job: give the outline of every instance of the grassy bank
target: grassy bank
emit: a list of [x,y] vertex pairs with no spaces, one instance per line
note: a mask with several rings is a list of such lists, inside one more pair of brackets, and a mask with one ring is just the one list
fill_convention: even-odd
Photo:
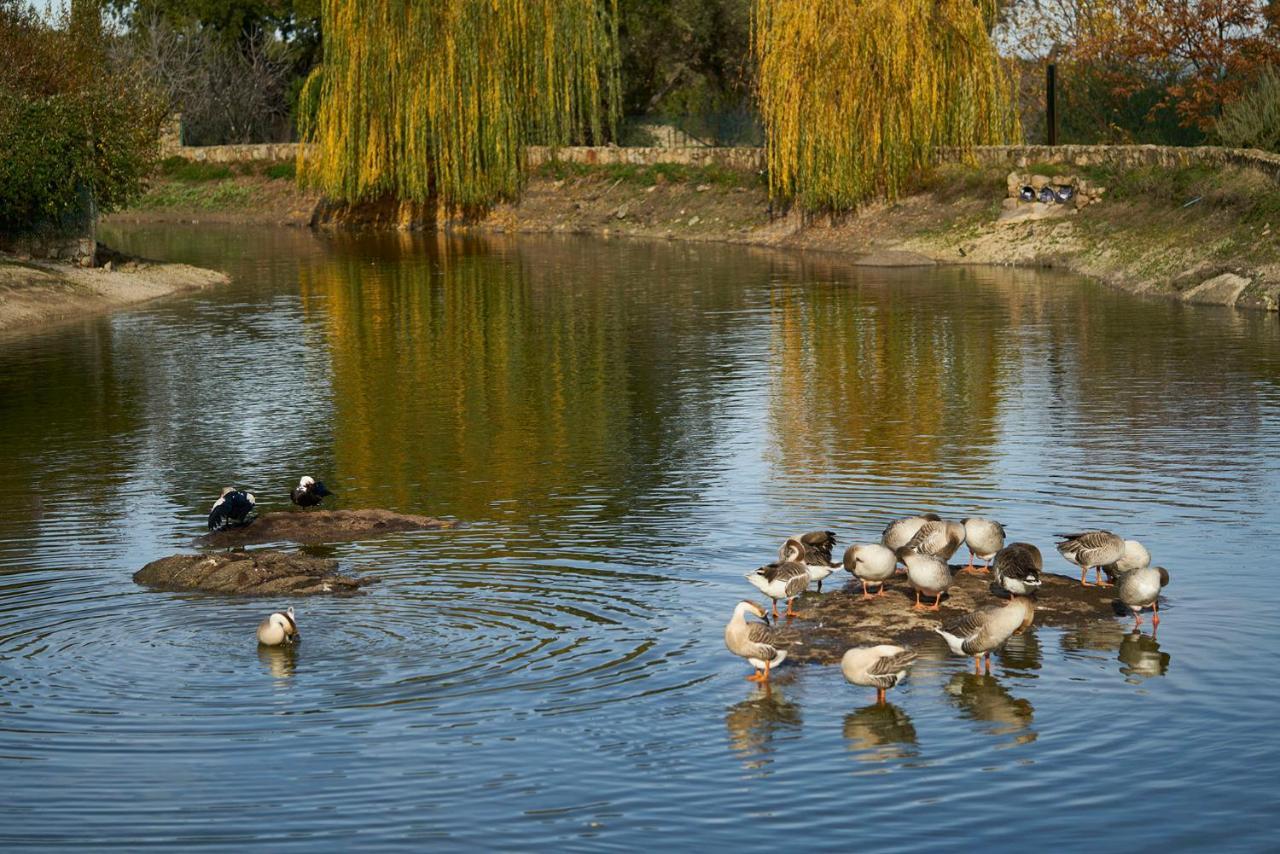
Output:
[[210,222],[306,225],[317,200],[316,194],[300,190],[296,184],[294,163],[254,161],[231,164],[194,162],[175,156],[162,162],[145,195],[135,206],[112,217],[115,221],[148,222]]

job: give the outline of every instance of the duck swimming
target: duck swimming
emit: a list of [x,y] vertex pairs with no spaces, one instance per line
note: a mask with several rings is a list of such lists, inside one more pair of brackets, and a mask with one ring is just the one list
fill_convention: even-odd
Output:
[[290,494],[290,499],[292,503],[305,508],[320,505],[324,497],[329,496],[333,494],[320,482],[309,476],[303,476],[300,480],[298,486],[293,489]]
[[254,494],[231,487],[224,487],[218,500],[213,504],[208,517],[208,529],[215,532],[234,527],[243,527],[251,521],[250,516],[255,509],[256,501]]
[[[743,599],[737,604],[732,618],[726,626],[724,635],[726,647],[736,655],[747,659],[757,672],[746,677],[747,681],[767,682],[771,668],[780,665],[787,656],[787,650],[779,647],[777,636],[767,623],[768,618],[764,609],[755,603]],[[763,619],[766,623],[746,622],[745,615],[748,611]]]
[[294,614],[294,609],[291,605],[285,610],[272,613],[260,624],[257,630],[257,637],[259,644],[266,646],[276,646],[286,643],[292,643],[300,638]]

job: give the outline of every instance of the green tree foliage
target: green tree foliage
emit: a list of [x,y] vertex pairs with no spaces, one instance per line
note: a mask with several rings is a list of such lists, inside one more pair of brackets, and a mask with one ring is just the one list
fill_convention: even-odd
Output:
[[118,208],[139,195],[154,162],[162,113],[158,102],[128,68],[109,67],[95,38],[85,39],[86,27],[50,26],[18,0],[0,0],[0,88],[0,212],[0,230],[14,235],[45,225],[58,225],[80,217],[90,197],[101,212]]

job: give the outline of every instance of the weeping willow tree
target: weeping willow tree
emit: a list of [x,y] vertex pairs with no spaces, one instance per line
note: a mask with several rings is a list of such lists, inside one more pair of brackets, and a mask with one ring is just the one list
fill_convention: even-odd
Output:
[[410,202],[438,201],[452,208],[474,209],[517,194],[523,178],[523,146],[532,143],[559,145],[578,139],[598,141],[615,119],[613,112],[618,102],[616,0],[322,0],[323,63],[308,80],[301,97],[302,137],[315,147],[300,156],[300,174],[330,197],[351,202],[389,197]]
[[1009,141],[1019,132],[1012,82],[988,35],[996,0],[755,0],[753,50],[758,66],[758,97],[766,132],[770,192],[776,199],[793,199],[808,210],[847,209],[875,195],[895,197],[911,176],[928,167],[935,146],[969,147]]

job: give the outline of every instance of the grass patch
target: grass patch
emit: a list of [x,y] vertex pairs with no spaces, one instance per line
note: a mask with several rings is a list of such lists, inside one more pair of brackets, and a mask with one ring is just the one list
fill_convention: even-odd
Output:
[[144,210],[189,209],[211,211],[243,208],[253,199],[253,188],[233,183],[220,183],[171,181],[155,185],[139,202],[137,207]]
[[288,180],[293,181],[296,177],[296,162],[291,160],[282,162],[268,163],[264,163],[260,173],[265,177],[275,180]]
[[232,177],[233,173],[231,167],[225,164],[221,164],[193,161],[188,160],[179,156],[173,156],[161,161],[159,172],[163,177],[184,182],[202,182],[224,180]]
[[538,177],[560,180],[581,177],[597,177],[609,181],[619,181],[640,186],[651,186],[662,183],[708,185],[731,189],[739,187],[748,188],[765,186],[764,176],[737,170],[714,164],[699,166],[671,163],[658,163],[649,165],[629,164],[609,164],[599,165],[553,160],[536,168],[533,174]]

